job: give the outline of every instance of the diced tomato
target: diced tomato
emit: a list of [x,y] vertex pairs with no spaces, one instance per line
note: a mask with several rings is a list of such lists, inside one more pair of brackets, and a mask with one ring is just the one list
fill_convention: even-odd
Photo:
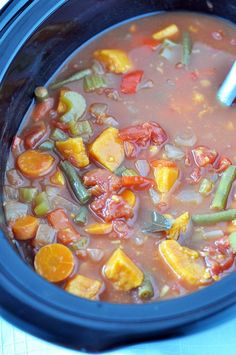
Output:
[[143,126],[148,128],[150,133],[150,135],[151,143],[155,144],[159,146],[163,144],[168,138],[167,134],[166,133],[158,123],[150,121],[143,124]]
[[122,239],[123,238],[127,238],[130,234],[132,230],[127,224],[125,221],[120,220],[116,220],[112,222],[113,227],[113,231],[117,237]]
[[212,165],[215,161],[218,155],[218,154],[215,149],[211,149],[205,146],[198,146],[192,150],[193,157],[195,162],[198,167],[205,167],[208,165]]
[[172,161],[168,160],[155,160],[151,162],[151,166],[154,167],[177,167],[176,163]]
[[188,178],[189,183],[196,184],[200,181],[202,177],[201,170],[199,167],[195,167],[190,175],[190,178]]
[[98,197],[90,204],[91,208],[97,216],[101,218],[106,222],[110,222],[116,219],[124,218],[126,220],[133,217],[133,210],[132,208],[121,196],[113,194],[104,194],[99,197]]
[[80,234],[71,226],[69,228],[63,229],[58,231],[57,236],[57,241],[65,245],[67,245],[73,242],[75,242],[80,238]]
[[61,208],[59,208],[47,214],[47,218],[51,226],[58,230],[62,230],[71,227],[71,223],[67,215],[63,209]]
[[35,124],[25,131],[24,135],[24,139],[25,147],[31,149],[35,147],[38,142],[42,139],[46,132],[46,126],[44,122],[42,121]]
[[216,172],[219,173],[224,172],[231,164],[232,166],[232,163],[230,159],[226,157],[222,156],[217,164]]
[[92,187],[90,191],[94,195],[98,196],[104,193],[112,192],[116,191],[117,193],[122,186],[120,177],[117,176],[109,171],[105,169],[99,169],[99,168],[90,171],[83,176],[84,184],[89,187]]
[[122,78],[121,87],[121,92],[125,94],[133,94],[137,92],[137,88],[142,78],[144,72],[142,71],[144,70],[138,70],[134,71],[124,75]]
[[160,44],[161,43],[156,40],[150,37],[144,37],[142,43],[143,41],[143,45],[145,45],[149,47],[154,50],[155,49],[160,45]]
[[154,180],[141,176],[122,176],[121,179],[122,187],[133,188],[137,190],[144,190],[149,189],[155,185],[155,184]]
[[32,113],[32,117],[34,121],[37,121],[42,119],[45,118],[45,117],[49,111],[53,108],[54,104],[54,99],[52,98],[48,98],[43,101],[36,104]]

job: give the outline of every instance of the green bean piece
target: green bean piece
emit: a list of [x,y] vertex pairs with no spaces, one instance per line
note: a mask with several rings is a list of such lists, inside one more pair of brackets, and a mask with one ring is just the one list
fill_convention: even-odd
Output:
[[204,178],[201,183],[199,188],[199,192],[202,196],[206,197],[207,196],[211,193],[212,190],[214,185],[213,184],[211,181],[206,178]]
[[122,172],[122,176],[138,176],[139,174],[133,169],[126,169],[126,170]]
[[81,209],[80,209],[78,214],[75,216],[74,221],[77,224],[81,225],[85,225],[87,223],[88,217],[88,211],[86,207],[81,207]]
[[147,300],[153,297],[154,295],[154,291],[153,286],[151,280],[151,279],[146,273],[144,276],[144,279],[141,285],[138,289],[138,294],[139,298],[143,300]]
[[46,140],[37,147],[39,150],[44,151],[53,150],[54,148],[54,142],[50,141],[51,140]]
[[73,166],[67,161],[60,161],[60,166],[62,170],[67,178],[71,188],[77,198],[81,204],[83,204],[87,203],[90,198],[90,194],[81,181],[79,176],[78,176],[77,172]]
[[188,65],[190,61],[190,57],[192,49],[192,45],[190,36],[188,32],[184,31],[182,37],[182,64],[186,66]]
[[87,92],[91,92],[101,88],[106,88],[107,86],[107,85],[106,81],[104,77],[100,75],[97,75],[93,74],[95,75],[86,76],[84,79],[84,91]]
[[50,84],[50,88],[54,90],[67,84],[72,82],[81,80],[82,79],[87,76],[92,74],[92,70],[90,69],[85,69],[78,72],[77,72],[64,80],[59,81],[54,83],[51,85]]
[[47,88],[42,86],[38,86],[40,87],[36,87],[34,92],[35,96],[38,101],[43,101],[49,97],[49,94]]
[[35,198],[35,205],[34,212],[36,216],[40,217],[45,215],[49,212],[51,208],[47,193],[45,192],[40,192]]
[[235,180],[236,176],[236,166],[229,166],[223,173],[220,181],[210,208],[213,209],[223,210],[226,206],[228,197],[234,180]]
[[19,197],[21,202],[30,203],[32,202],[37,194],[38,190],[37,188],[29,187],[20,187],[19,190]]
[[51,139],[55,141],[64,141],[68,139],[68,135],[65,132],[58,128],[55,128],[52,132],[50,136]]
[[236,232],[232,232],[229,236],[229,242],[232,249],[235,254],[236,252]]
[[221,222],[231,221],[236,218],[236,209],[228,209],[230,210],[223,211],[207,214],[196,214],[192,216],[192,222],[196,225],[210,225],[215,224]]

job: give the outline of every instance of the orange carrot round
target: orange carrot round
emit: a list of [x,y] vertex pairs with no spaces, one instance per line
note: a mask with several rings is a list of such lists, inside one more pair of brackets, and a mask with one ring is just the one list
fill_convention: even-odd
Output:
[[72,253],[69,248],[61,244],[55,243],[57,244],[50,244],[43,247],[39,250],[35,257],[34,266],[37,273],[49,281],[55,283],[60,282],[64,280],[69,277],[74,267],[74,258]]
[[12,228],[14,235],[17,240],[26,240],[34,238],[38,228],[39,223],[37,218],[30,215],[26,215],[26,216],[18,218],[14,223],[12,226]]
[[25,176],[33,179],[38,178],[44,176],[49,173],[52,167],[54,162],[54,158],[50,154],[33,150],[27,150],[20,155],[17,160],[17,165],[21,173]]

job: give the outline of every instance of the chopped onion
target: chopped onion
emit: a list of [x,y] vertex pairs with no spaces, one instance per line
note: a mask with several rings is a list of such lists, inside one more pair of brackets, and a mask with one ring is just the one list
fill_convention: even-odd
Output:
[[18,187],[23,185],[24,181],[16,169],[11,169],[6,172],[8,173],[6,173],[9,184],[15,186],[13,187]]
[[149,191],[150,196],[154,205],[156,205],[160,202],[161,198],[160,194],[154,189],[152,188],[150,188]]
[[191,131],[190,130],[186,130],[186,131],[176,136],[175,141],[176,144],[180,146],[191,147],[195,145],[197,141],[197,138],[195,134]]
[[140,246],[144,244],[146,237],[145,239],[145,235],[141,234],[140,234],[138,235],[137,235],[133,238],[134,242],[137,246]]
[[48,244],[51,244],[55,242],[56,230],[48,225],[46,224],[40,224],[37,231],[35,239],[34,239],[33,243],[36,248],[40,248]]
[[145,177],[148,176],[148,175],[150,171],[150,167],[148,162],[146,161],[148,160],[137,160],[135,164],[136,168],[138,171],[140,175]]
[[97,119],[102,119],[106,117],[107,115],[108,109],[108,105],[104,103],[95,103],[91,105],[90,104],[89,111],[91,115],[91,116]]
[[5,185],[7,186],[4,186],[4,197],[6,201],[11,200],[17,200],[19,195],[19,193],[18,189],[12,188],[14,187],[9,186]]
[[165,150],[165,154],[168,159],[176,160],[180,160],[184,158],[185,154],[180,148],[173,146],[175,145],[170,144],[166,144],[164,148]]
[[154,83],[153,81],[149,79],[150,80],[147,80],[143,82],[141,82],[138,86],[138,91],[142,89],[144,89],[153,88],[154,84]]
[[58,208],[63,208],[68,211],[68,212],[76,215],[78,214],[80,210],[80,206],[79,206],[59,195],[54,195],[53,197],[49,197],[49,199],[53,208],[55,209]]
[[46,190],[45,188],[47,195],[50,197],[48,198],[52,197],[56,197],[54,196],[59,195],[61,190],[59,190],[61,189],[56,187],[50,186],[46,186]]
[[212,231],[204,232],[203,234],[203,238],[206,239],[214,239],[219,238],[224,236],[224,232],[221,230],[210,230]]
[[102,75],[106,73],[105,72],[103,65],[99,62],[100,61],[94,60],[92,65],[92,69],[94,73],[98,75]]
[[183,203],[192,203],[201,204],[202,202],[202,196],[197,192],[190,188],[187,188],[187,189],[180,191],[175,197],[175,199]]
[[110,126],[115,127],[119,127],[119,123],[118,122],[114,117],[110,116],[109,116],[104,119],[104,123]]
[[101,261],[104,256],[104,251],[100,249],[96,248],[90,249],[91,248],[87,249],[87,253],[92,261],[97,262]]
[[7,222],[8,221],[13,221],[17,219],[26,215],[28,211],[28,205],[15,201],[7,201],[4,206],[5,214]]
[[161,290],[160,293],[160,297],[163,297],[169,292],[170,288],[168,285],[164,285]]

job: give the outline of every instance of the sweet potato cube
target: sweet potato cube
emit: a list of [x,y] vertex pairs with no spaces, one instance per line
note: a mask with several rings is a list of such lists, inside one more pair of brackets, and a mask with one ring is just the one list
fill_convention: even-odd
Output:
[[88,165],[89,163],[89,159],[87,155],[83,141],[81,137],[78,137],[74,138],[68,138],[67,140],[63,141],[57,141],[56,143],[56,147],[65,159],[68,159],[73,165],[77,167],[82,168]]
[[111,127],[104,130],[95,140],[90,146],[89,152],[92,157],[101,164],[105,167],[111,171],[113,171],[117,169],[124,159],[124,150],[123,143],[118,136],[118,129]]
[[206,270],[204,262],[202,258],[197,251],[190,249],[186,247],[182,247],[177,241],[173,240],[165,240],[159,244],[159,250],[162,257],[166,263],[178,277],[178,278],[182,280],[185,286],[198,286],[202,284],[205,280]]
[[101,49],[103,50],[98,50],[94,52],[94,57],[103,64],[106,68],[108,70],[117,74],[124,73],[126,73],[132,66],[132,64],[127,54],[123,50],[115,49]]
[[66,285],[65,288],[66,291],[80,297],[89,299],[94,300],[98,298],[99,291],[101,290],[102,284],[100,281],[92,279],[89,278],[81,275],[76,275],[73,279],[69,280]]
[[133,262],[121,249],[117,249],[112,255],[106,264],[104,268],[104,272],[106,277],[112,282],[115,289],[122,291],[128,291],[141,285],[144,276],[142,272]]
[[181,232],[185,233],[189,222],[190,217],[188,212],[185,212],[177,218],[175,220],[171,228],[168,232],[168,238],[171,239],[177,240]]
[[161,166],[159,167],[154,167],[154,175],[157,187],[158,190],[162,193],[166,193],[170,191],[174,184],[177,180],[179,175],[179,171],[177,167]]

